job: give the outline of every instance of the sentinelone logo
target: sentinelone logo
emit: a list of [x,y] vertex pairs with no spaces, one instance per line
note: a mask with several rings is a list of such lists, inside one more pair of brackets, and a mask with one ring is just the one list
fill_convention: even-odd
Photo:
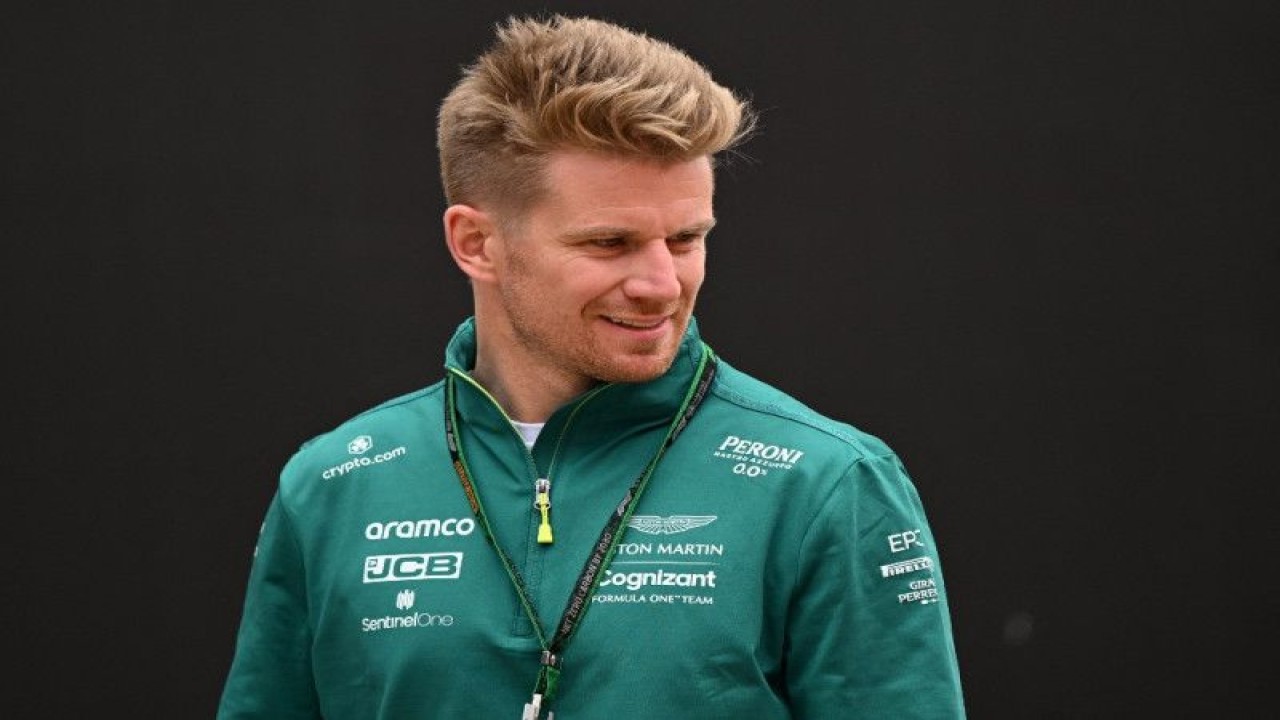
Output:
[[[392,616],[386,616],[378,618],[362,618],[361,627],[363,632],[376,632],[396,629],[413,628],[450,627],[456,622],[452,614],[440,614],[425,612],[417,612],[406,615]],[[404,611],[412,609],[416,601],[416,593],[412,590],[402,590],[397,595],[395,603],[397,610]]]
[[361,618],[362,632],[374,632],[397,629],[414,628],[451,627],[455,621],[454,617],[449,614],[436,614],[425,612],[421,612],[402,616],[386,616],[379,618]]
[[397,459],[407,454],[407,447],[400,446],[388,451],[369,456],[363,455],[373,449],[374,441],[371,435],[361,435],[348,442],[347,449],[349,453],[357,456],[324,471],[321,475],[325,480],[343,476],[359,468],[382,463]]

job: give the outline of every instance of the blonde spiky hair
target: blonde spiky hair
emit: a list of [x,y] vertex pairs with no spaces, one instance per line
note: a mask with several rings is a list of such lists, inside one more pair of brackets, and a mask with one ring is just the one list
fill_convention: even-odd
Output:
[[741,142],[754,128],[755,118],[747,103],[713,80],[705,68],[669,44],[606,22],[558,15],[546,21],[512,17],[498,28],[495,43],[469,67],[441,105],[437,132],[443,184],[448,203],[487,204],[506,213],[518,214],[542,194],[541,172],[546,155],[558,148],[585,149],[673,162],[713,156]]

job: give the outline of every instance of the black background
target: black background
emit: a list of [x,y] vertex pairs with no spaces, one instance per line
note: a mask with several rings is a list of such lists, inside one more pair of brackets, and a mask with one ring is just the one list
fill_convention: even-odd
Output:
[[443,249],[432,121],[439,101],[507,13],[552,10],[614,19],[681,46],[762,110],[762,133],[719,173],[716,228],[699,315],[705,338],[735,365],[889,441],[914,473],[940,544],[971,718],[1226,717],[1267,705],[1280,609],[1272,591],[1277,544],[1275,446],[1280,417],[1278,143],[1280,13],[1274,3],[859,3],[855,4],[354,2],[308,3],[43,3],[10,12],[2,27],[4,312],[6,321],[5,576],[6,717],[210,717],[229,663],[253,542],[279,468],[299,443],[369,405],[437,380],[444,341],[469,308],[469,291]]

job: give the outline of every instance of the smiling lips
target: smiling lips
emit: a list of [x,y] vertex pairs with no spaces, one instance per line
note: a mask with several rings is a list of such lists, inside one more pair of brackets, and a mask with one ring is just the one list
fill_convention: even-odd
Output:
[[635,319],[621,318],[610,316],[604,316],[606,320],[614,324],[622,327],[640,330],[650,330],[656,328],[668,320],[668,316],[663,316],[653,319]]

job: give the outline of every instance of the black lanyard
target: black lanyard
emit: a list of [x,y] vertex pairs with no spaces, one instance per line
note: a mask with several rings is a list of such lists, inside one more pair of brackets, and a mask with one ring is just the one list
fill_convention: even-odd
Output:
[[498,544],[475,487],[457,431],[456,375],[472,381],[453,368],[446,376],[445,433],[451,460],[467,499],[488,543],[494,548],[531,623],[542,650],[540,668],[531,703],[525,706],[525,717],[539,718],[542,703],[549,703],[555,694],[560,674],[562,655],[590,606],[589,598],[596,588],[606,568],[610,563],[625,532],[626,524],[636,507],[659,461],[681,433],[701,405],[716,375],[717,358],[704,342],[695,374],[658,450],[620,501],[606,523],[578,578],[553,636],[548,639],[524,580],[508,555]]

